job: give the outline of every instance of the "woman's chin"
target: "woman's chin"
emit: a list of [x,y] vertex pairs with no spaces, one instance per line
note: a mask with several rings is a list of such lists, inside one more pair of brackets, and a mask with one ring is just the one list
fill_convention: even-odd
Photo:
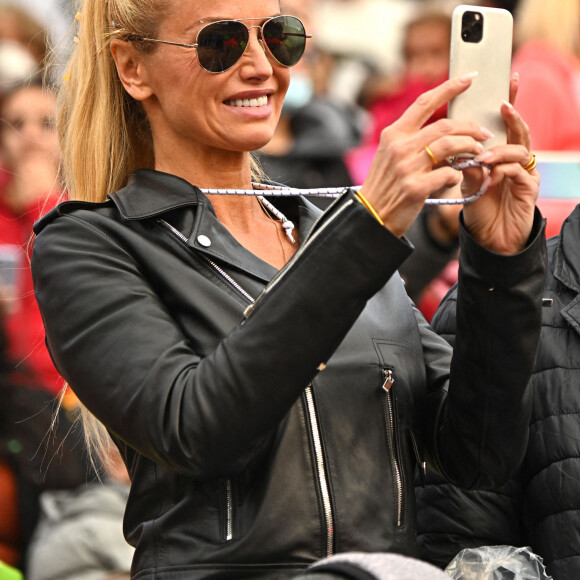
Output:
[[230,146],[231,150],[250,152],[259,150],[266,146],[270,142],[273,137],[273,132],[269,131],[268,132],[250,133],[246,134],[243,139],[230,141]]

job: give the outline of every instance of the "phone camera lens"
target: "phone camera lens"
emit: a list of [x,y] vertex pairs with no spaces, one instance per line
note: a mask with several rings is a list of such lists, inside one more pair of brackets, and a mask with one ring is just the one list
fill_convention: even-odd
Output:
[[483,36],[483,15],[478,12],[468,11],[463,14],[461,33],[461,38],[466,42],[473,43],[477,43],[481,41]]

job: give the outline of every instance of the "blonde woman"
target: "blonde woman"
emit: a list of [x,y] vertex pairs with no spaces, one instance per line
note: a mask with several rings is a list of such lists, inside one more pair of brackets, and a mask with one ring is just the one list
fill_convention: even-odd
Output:
[[580,150],[580,0],[520,0],[515,16],[516,30],[516,49],[513,61],[513,69],[520,77],[517,104],[518,110],[524,116],[531,130],[533,148],[537,150]]
[[[132,577],[141,579],[292,578],[324,556],[347,551],[415,553],[414,466],[425,462],[466,487],[500,485],[515,469],[525,445],[529,413],[527,385],[538,333],[545,250],[542,221],[534,210],[539,178],[530,161],[529,134],[521,117],[508,102],[500,108],[515,141],[483,154],[489,131],[472,123],[444,121],[420,128],[436,108],[471,85],[472,75],[444,83],[415,102],[398,122],[384,131],[381,146],[360,194],[348,188],[324,214],[300,196],[260,198],[254,192],[251,151],[261,148],[273,135],[291,74],[308,41],[301,21],[282,12],[277,0],[85,0],[80,19],[79,38],[62,91],[59,124],[69,200],[36,224],[33,260],[36,293],[45,322],[48,347],[58,368],[87,409],[102,423],[120,450],[133,481],[124,520],[125,537],[135,548]],[[409,300],[396,269],[412,250],[403,235],[433,191],[461,182],[462,172],[432,161],[467,151],[492,167],[488,193],[463,211],[460,340],[455,353],[431,330]],[[465,188],[478,189],[482,170],[475,168]]]

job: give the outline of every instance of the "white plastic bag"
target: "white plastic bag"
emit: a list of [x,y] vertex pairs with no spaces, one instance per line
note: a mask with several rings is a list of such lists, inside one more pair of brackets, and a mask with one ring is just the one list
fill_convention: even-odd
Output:
[[529,547],[497,546],[484,546],[476,549],[467,549],[460,551],[447,567],[445,571],[453,580],[552,580],[551,576],[546,573],[542,558],[533,553]]

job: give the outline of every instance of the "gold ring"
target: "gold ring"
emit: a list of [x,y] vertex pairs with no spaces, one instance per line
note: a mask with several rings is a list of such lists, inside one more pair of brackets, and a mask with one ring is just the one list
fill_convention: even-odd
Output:
[[437,165],[439,162],[429,147],[430,146],[425,146],[424,148],[433,165]]
[[529,172],[530,172],[536,168],[537,162],[535,154],[531,153],[531,156],[528,162],[524,165],[522,165],[523,169]]

